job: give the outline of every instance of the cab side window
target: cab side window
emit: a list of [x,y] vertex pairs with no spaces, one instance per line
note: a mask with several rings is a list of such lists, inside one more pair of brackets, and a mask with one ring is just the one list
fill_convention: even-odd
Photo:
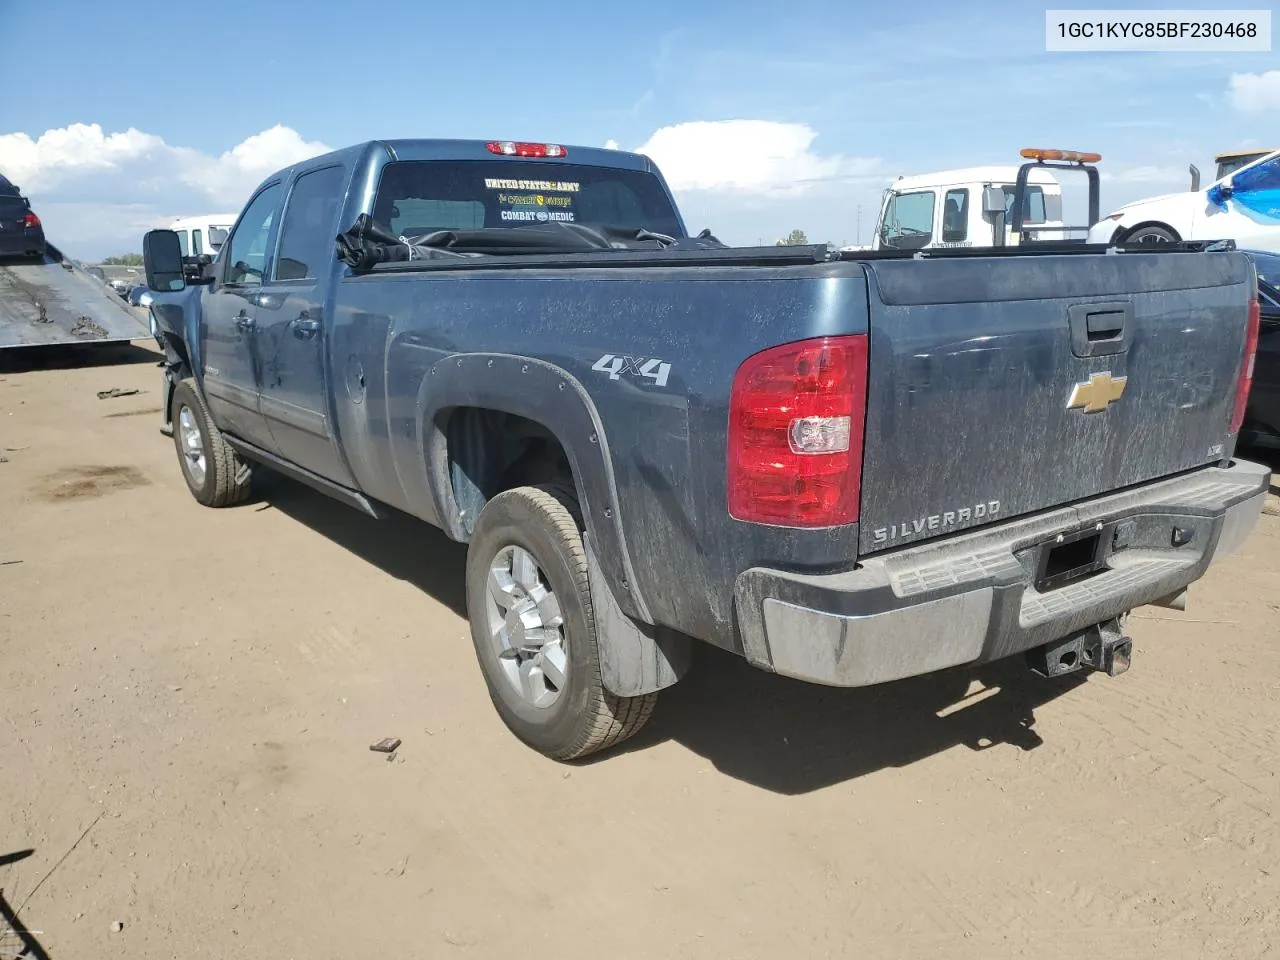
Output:
[[964,242],[967,238],[967,231],[969,211],[969,189],[955,189],[947,192],[944,200],[943,223],[941,241],[946,242]]
[[334,256],[333,238],[338,231],[336,225],[346,174],[344,168],[336,166],[306,173],[299,177],[292,190],[282,219],[278,255],[274,270],[276,281],[313,280]]
[[229,240],[226,274],[224,280],[226,284],[257,285],[262,284],[267,255],[268,243],[276,209],[280,199],[281,187],[278,183],[265,188],[250,204]]

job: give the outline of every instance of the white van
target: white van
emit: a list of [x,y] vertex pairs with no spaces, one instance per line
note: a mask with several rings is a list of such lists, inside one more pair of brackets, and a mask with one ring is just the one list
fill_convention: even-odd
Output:
[[226,239],[238,214],[218,214],[180,218],[172,222],[168,228],[177,233],[183,256],[198,256],[206,253],[215,258],[222,244]]

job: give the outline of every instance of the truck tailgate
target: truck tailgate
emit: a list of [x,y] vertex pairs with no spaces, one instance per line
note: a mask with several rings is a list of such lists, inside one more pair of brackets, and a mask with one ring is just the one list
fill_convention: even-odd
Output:
[[1223,459],[1246,334],[1253,275],[1246,257],[1238,253],[1148,253],[1112,255],[1049,255],[868,262],[871,333],[859,552],[867,554],[1099,495]]

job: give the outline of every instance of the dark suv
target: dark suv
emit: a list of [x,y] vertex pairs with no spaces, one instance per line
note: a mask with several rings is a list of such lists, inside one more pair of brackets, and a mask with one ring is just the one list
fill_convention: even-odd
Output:
[[46,252],[46,240],[40,219],[31,209],[29,201],[19,193],[19,188],[0,175],[0,257],[28,257],[42,260]]

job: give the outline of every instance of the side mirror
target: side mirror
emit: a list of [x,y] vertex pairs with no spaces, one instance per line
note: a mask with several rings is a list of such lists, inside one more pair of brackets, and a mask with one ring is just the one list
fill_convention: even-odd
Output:
[[216,250],[226,241],[228,234],[228,230],[218,227],[212,226],[208,228],[208,238],[210,246]]
[[146,282],[149,289],[159,292],[177,292],[185,289],[186,283],[182,253],[177,233],[171,230],[151,230],[143,236],[143,254]]
[[1226,200],[1232,196],[1233,192],[1233,188],[1231,178],[1229,177],[1219,183],[1213,185],[1207,191],[1207,198],[1209,202],[1217,206],[1223,206]]
[[1006,207],[1006,196],[1004,190],[998,187],[985,187],[983,193],[983,212],[990,215],[1003,214]]

